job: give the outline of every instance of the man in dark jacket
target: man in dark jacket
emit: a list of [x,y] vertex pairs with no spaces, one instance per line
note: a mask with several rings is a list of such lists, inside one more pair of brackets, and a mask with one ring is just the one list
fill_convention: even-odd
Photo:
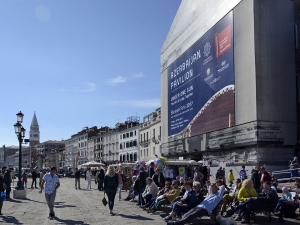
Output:
[[82,189],[80,187],[80,177],[81,175],[79,170],[78,169],[77,167],[76,170],[74,171],[76,171],[74,176],[75,178],[75,189],[77,189],[77,183],[78,185],[78,189]]
[[192,189],[193,185],[193,182],[189,181],[185,182],[185,187],[186,191],[183,197],[177,197],[172,205],[172,212],[166,217],[163,219],[166,221],[172,220],[175,215],[179,218],[182,218],[181,213],[185,213],[187,212],[198,205],[197,197],[196,196],[196,192]]
[[99,191],[103,191],[103,186],[104,178],[105,174],[103,169],[100,169],[100,171],[98,175],[98,181],[99,179],[98,185],[98,189]]
[[260,169],[260,166],[256,166],[254,170],[252,172],[251,177],[252,183],[253,181],[254,189],[258,192],[259,192],[261,185],[259,173]]
[[148,172],[150,178],[152,178],[152,177],[155,173],[154,169],[155,167],[154,162],[151,162]]
[[9,168],[9,170],[5,171],[3,178],[3,183],[5,183],[6,189],[6,198],[9,199],[10,199],[11,185],[12,180],[11,179],[11,173],[13,170],[13,168]]
[[164,176],[162,172],[159,171],[161,170],[157,170],[155,174],[154,174],[152,178],[155,183],[158,187],[164,187],[165,181],[165,180]]
[[139,176],[138,178],[141,182],[141,186],[138,192],[138,201],[137,206],[141,206],[142,202],[142,194],[145,190],[146,186],[146,178],[148,177],[148,173],[146,172],[145,171],[143,167],[140,170]]
[[247,201],[234,208],[238,209],[242,210],[241,211],[244,215],[245,219],[242,220],[242,223],[250,223],[250,217],[251,211],[256,210],[264,210],[262,211],[268,210],[272,211],[274,210],[276,206],[278,201],[278,197],[277,192],[272,189],[271,186],[271,182],[267,181],[263,183],[263,188],[262,193],[260,193],[258,198],[256,197],[249,198]]
[[35,188],[37,188],[36,184],[37,174],[36,170],[34,169],[32,173],[32,183],[31,188],[33,188],[33,184],[35,184]]

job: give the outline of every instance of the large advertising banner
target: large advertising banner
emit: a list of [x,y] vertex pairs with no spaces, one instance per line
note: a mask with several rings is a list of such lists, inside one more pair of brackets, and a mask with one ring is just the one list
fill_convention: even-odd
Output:
[[233,35],[233,13],[230,12],[175,61],[168,69],[168,135],[170,136],[179,134],[185,137],[189,137],[229,127],[234,125],[234,68]]

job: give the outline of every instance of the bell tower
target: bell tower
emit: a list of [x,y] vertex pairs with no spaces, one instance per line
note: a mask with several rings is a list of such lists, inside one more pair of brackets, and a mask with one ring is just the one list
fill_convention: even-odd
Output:
[[30,147],[34,147],[35,145],[40,143],[40,136],[39,125],[36,117],[36,113],[34,111],[34,115],[31,123],[30,130],[29,135],[30,133]]

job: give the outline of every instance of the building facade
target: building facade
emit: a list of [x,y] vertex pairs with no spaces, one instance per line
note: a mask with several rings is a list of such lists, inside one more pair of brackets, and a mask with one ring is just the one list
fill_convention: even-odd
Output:
[[44,142],[40,143],[35,146],[37,153],[37,158],[36,165],[38,169],[43,168],[49,168],[53,166],[60,167],[61,167],[63,160],[64,161],[63,157],[65,148],[65,141],[48,140]]
[[161,79],[162,133],[162,154],[175,158],[181,157],[198,160],[205,158],[210,160],[215,167],[221,166],[234,167],[244,165],[249,166],[259,163],[267,166],[269,170],[281,169],[287,169],[287,163],[295,155],[299,155],[297,144],[299,133],[297,126],[297,104],[299,93],[299,81],[296,74],[296,62],[295,54],[299,44],[297,22],[299,18],[299,2],[287,0],[229,0],[196,1],[187,0],[182,2],[180,6],[161,50]]
[[144,117],[143,118],[143,123],[139,125],[140,140],[139,145],[140,143],[139,159],[141,160],[148,161],[154,159],[156,156],[161,155],[160,147],[161,141],[161,108],[158,108],[153,112]]
[[119,160],[119,128],[120,124],[117,124],[115,128],[108,128],[108,131],[102,135],[103,139],[103,160],[108,163],[117,163]]
[[119,161],[122,162],[134,162],[138,160],[139,156],[138,157],[139,151],[139,117],[129,117],[125,123],[120,126],[119,131]]
[[92,127],[86,127],[76,134],[72,135],[71,138],[66,140],[65,143],[65,159],[67,167],[75,168],[82,164],[83,164],[89,161],[94,160],[94,139],[100,131],[96,126]]

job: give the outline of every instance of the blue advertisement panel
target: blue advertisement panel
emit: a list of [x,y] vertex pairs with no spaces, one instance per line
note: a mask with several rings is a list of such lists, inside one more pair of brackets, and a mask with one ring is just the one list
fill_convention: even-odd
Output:
[[180,134],[187,138],[188,137],[229,127],[234,125],[234,63],[233,40],[233,13],[230,12],[175,61],[175,62],[168,67],[168,136]]

